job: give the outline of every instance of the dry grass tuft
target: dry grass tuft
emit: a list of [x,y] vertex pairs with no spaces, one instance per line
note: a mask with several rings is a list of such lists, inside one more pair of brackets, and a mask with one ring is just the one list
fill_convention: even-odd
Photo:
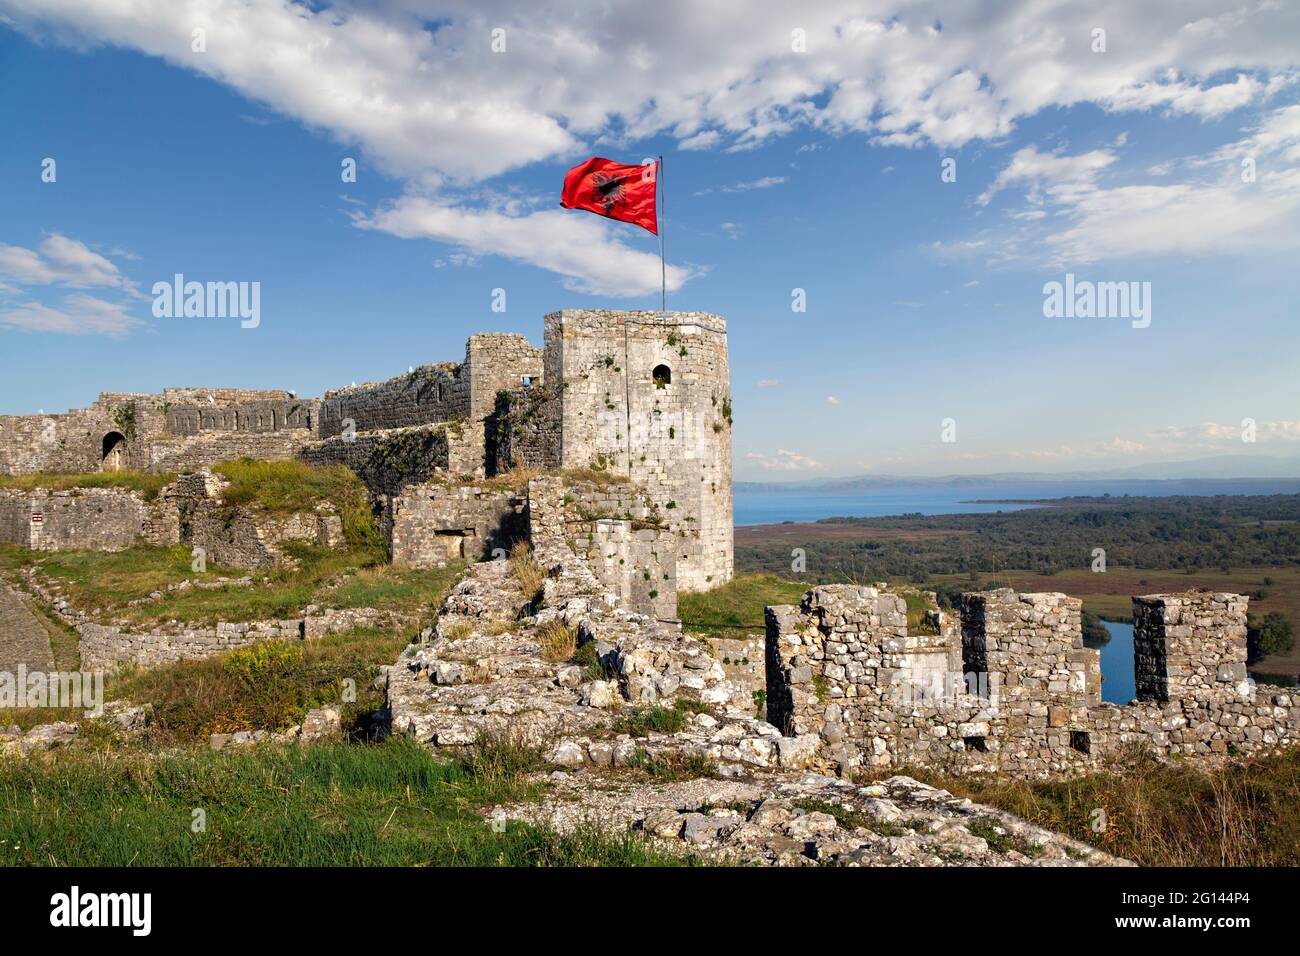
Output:
[[514,543],[509,558],[510,572],[519,584],[521,591],[528,600],[533,601],[541,589],[545,574],[537,562],[530,544],[524,541]]
[[552,620],[542,625],[537,629],[536,636],[541,648],[541,652],[544,659],[551,662],[569,661],[573,656],[577,646],[577,630],[558,620]]

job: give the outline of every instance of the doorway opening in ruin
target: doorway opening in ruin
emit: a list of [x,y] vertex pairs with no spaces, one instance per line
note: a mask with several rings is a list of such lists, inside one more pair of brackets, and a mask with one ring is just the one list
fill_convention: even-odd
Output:
[[652,372],[653,382],[657,388],[662,388],[670,384],[672,379],[671,370],[666,364],[660,364],[655,366]]
[[125,466],[124,456],[126,439],[122,433],[115,431],[106,434],[103,438],[101,444],[101,471],[121,471]]

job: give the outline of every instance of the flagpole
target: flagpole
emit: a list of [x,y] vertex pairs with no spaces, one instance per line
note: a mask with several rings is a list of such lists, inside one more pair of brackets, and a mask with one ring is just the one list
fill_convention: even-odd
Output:
[[666,194],[663,190],[663,181],[664,167],[663,156],[659,155],[658,160],[657,190],[660,196],[661,214],[658,226],[661,256],[661,311],[666,312],[666,275],[665,242],[664,236],[666,219]]

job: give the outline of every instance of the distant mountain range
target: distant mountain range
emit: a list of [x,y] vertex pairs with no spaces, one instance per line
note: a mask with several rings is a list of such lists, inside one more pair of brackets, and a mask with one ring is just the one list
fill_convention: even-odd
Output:
[[[1028,483],[1058,484],[1064,482],[1095,481],[1193,482],[1208,481],[1219,483],[1237,480],[1254,481],[1273,479],[1300,484],[1300,457],[1279,457],[1255,455],[1223,455],[1179,462],[1153,463],[1118,469],[1063,472],[1007,472],[977,475],[927,476],[886,475],[865,475],[778,482],[737,481],[732,485],[735,493],[772,494],[854,494],[889,488],[941,487],[956,488],[967,486],[986,488],[1001,484],[1024,485]],[[1165,494],[1179,494],[1177,490],[1169,489]]]

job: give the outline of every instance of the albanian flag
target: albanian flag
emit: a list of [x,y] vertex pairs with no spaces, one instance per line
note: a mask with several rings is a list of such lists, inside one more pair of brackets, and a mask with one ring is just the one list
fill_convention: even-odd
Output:
[[620,164],[598,157],[592,158],[566,172],[561,201],[561,207],[586,210],[604,216],[635,224],[657,235],[658,231],[656,211],[657,164],[635,165]]

